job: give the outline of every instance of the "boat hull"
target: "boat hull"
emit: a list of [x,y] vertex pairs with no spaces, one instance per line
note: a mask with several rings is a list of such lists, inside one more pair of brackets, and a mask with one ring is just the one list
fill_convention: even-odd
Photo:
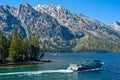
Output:
[[78,65],[76,64],[70,64],[69,68],[67,68],[75,71],[81,71],[88,70],[101,68],[104,63],[103,62],[99,60],[95,60],[91,61],[87,60],[86,63]]
[[85,65],[81,65],[81,67],[78,67],[78,71],[88,70],[92,69],[101,68],[103,64],[101,63],[97,64],[93,64]]

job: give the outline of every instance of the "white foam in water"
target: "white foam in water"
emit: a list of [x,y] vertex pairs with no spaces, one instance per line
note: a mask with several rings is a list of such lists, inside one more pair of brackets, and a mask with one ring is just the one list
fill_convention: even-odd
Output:
[[70,70],[43,70],[41,71],[37,71],[25,72],[17,72],[5,73],[0,73],[0,76],[5,75],[13,75],[26,74],[37,74],[50,73],[70,73],[74,71]]
[[[37,74],[50,73],[71,73],[75,71],[71,70],[69,68],[65,70],[64,69],[58,70],[44,70],[38,71],[24,72],[16,72],[4,73],[0,73],[0,76],[7,75],[20,75],[20,74],[24,75],[28,75],[33,74],[33,75]],[[93,69],[81,71],[80,72],[93,71],[100,70],[102,68],[95,68],[97,69]]]

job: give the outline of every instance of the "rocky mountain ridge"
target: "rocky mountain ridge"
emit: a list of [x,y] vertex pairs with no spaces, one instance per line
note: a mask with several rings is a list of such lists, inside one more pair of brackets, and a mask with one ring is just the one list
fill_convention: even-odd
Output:
[[[87,39],[86,38],[91,40],[91,39],[108,41],[111,43],[119,43],[120,37],[120,33],[107,25],[99,21],[94,19],[90,19],[90,18],[81,14],[74,14],[72,13],[68,10],[64,8],[60,5],[56,6],[52,5],[39,5],[32,7],[31,5],[27,4],[22,4],[17,8],[11,7],[6,5],[4,6],[0,6],[0,33],[5,34],[3,35],[8,36],[12,35],[12,32],[14,28],[16,28],[23,38],[33,35],[35,35],[37,34],[39,38],[41,48],[46,50],[47,51],[73,51],[74,47],[79,46],[76,44],[81,42],[81,40]],[[81,50],[82,49],[78,49],[77,51]]]
[[88,32],[88,33],[97,35],[97,37],[101,35],[103,36],[101,37],[105,36],[101,34],[103,33],[103,32],[109,35],[110,33],[110,35],[114,33],[117,34],[116,32],[112,31],[110,27],[107,26],[109,25],[104,25],[106,24],[100,22],[100,21],[93,19],[91,19],[84,15],[80,14],[72,14],[71,12],[59,5],[58,6],[50,5],[36,5],[38,6],[34,6],[34,9],[40,12],[44,12],[50,15],[55,18],[56,18],[56,19],[61,25],[65,26],[70,29],[73,33],[73,34],[78,33],[75,35],[82,34],[82,32],[83,30]]
[[119,32],[120,32],[120,22],[114,21],[110,23],[109,22],[109,27],[110,27],[115,30]]

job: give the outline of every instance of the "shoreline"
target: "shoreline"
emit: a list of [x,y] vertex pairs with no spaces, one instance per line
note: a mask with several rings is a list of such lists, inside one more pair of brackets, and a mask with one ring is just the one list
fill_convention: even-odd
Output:
[[53,62],[50,60],[41,60],[39,61],[31,61],[19,62],[12,62],[0,63],[0,67],[13,66],[28,65],[37,64],[41,64]]

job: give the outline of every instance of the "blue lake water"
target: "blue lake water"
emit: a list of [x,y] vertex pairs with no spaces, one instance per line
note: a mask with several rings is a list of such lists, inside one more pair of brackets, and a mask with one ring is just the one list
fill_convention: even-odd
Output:
[[[57,55],[54,53],[46,53],[44,59],[48,59],[53,61],[53,62],[42,64],[33,65],[15,66],[9,66],[9,68],[0,68],[0,80],[120,80],[120,53],[58,53],[58,55]],[[79,64],[85,60],[87,60],[88,59],[93,59],[91,60],[97,59],[101,60],[105,63],[102,67],[102,70],[96,71],[78,72],[74,72],[67,70],[68,67],[70,63],[75,63]]]

